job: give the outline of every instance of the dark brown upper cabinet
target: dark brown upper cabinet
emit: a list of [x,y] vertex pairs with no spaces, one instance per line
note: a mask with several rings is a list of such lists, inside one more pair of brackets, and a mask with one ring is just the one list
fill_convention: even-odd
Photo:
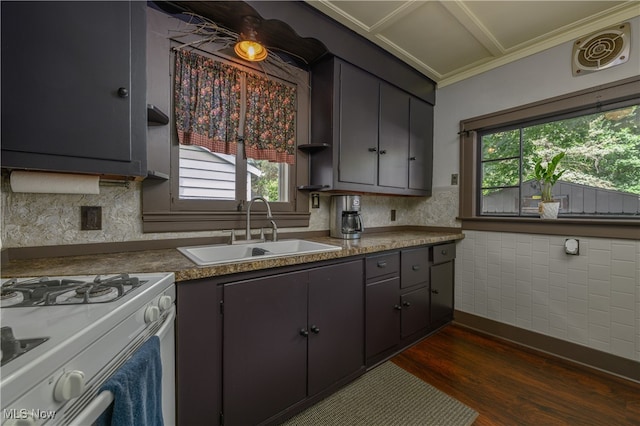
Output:
[[147,175],[146,156],[147,106],[146,101],[146,2],[126,2],[51,2],[1,2],[2,140],[2,167],[97,174],[113,176],[139,177]]
[[329,145],[326,149],[310,153],[310,184],[314,189],[338,190],[401,195],[427,196],[431,193],[433,127],[433,106],[422,100],[337,57],[334,57],[313,65],[312,70],[311,124],[311,141],[318,143],[325,143]]

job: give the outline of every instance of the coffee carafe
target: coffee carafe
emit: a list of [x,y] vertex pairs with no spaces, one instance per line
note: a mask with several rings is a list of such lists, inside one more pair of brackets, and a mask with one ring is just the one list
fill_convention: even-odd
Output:
[[361,207],[360,202],[361,200],[360,195],[331,195],[330,218],[330,236],[335,238],[348,239],[359,239],[364,228],[360,211]]

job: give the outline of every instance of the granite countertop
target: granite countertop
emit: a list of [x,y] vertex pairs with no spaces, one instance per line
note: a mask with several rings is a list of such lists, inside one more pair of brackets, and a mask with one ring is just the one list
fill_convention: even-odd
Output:
[[[390,231],[363,235],[359,240],[343,240],[327,237],[314,237],[307,240],[340,246],[343,250],[337,251],[259,260],[253,260],[237,263],[208,266],[197,266],[176,249],[151,250],[93,255],[12,260],[2,265],[2,277],[58,276],[67,275],[93,275],[97,274],[175,272],[176,282],[195,279],[306,263],[339,258],[427,244],[458,240],[465,238],[462,233],[411,231]],[[284,240],[287,234],[282,234]]]

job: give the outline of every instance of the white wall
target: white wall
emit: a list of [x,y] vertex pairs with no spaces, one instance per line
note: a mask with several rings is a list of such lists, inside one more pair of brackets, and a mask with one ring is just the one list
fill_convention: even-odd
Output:
[[[581,256],[567,256],[562,249],[564,237],[472,231],[465,233],[467,237],[459,243],[456,282],[456,307],[463,311],[566,340],[631,359],[640,360],[640,242],[607,239],[581,238]],[[595,73],[573,78],[571,70],[571,42],[562,45],[438,90],[435,117],[434,185],[446,185],[451,173],[459,172],[459,121],[466,119],[549,98],[640,74],[640,43],[636,43],[640,29],[640,18],[633,18],[632,22],[632,37],[630,60],[625,64]]]
[[459,310],[631,359],[640,360],[640,241],[579,238],[580,252],[579,256],[567,255],[564,250],[565,237],[491,232],[465,231],[465,239],[460,243],[456,263],[456,306]]

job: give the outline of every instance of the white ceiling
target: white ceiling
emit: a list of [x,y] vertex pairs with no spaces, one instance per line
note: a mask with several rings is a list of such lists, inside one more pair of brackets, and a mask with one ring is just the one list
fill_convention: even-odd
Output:
[[[434,80],[442,87],[510,62],[592,33],[640,15],[640,1],[544,0],[532,1],[432,0],[382,1],[306,0],[309,4],[400,58]],[[639,42],[637,34],[632,34],[632,42]]]

